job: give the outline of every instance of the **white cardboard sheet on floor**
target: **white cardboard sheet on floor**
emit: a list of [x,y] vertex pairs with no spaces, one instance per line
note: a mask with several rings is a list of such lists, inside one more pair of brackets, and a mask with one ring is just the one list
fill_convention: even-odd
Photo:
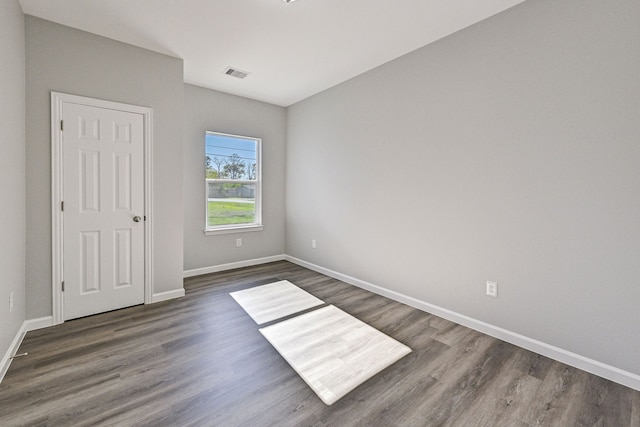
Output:
[[231,293],[230,294],[235,300],[249,315],[255,322],[259,325],[291,315],[319,305],[324,305],[323,301],[310,294],[287,280],[284,280]]
[[410,348],[332,305],[259,329],[263,335],[321,399],[327,406],[332,404],[365,381],[411,352]]

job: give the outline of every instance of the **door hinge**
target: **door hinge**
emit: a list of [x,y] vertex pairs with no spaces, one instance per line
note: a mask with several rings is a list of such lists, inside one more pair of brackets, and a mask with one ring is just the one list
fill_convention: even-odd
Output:
[[61,211],[64,211],[64,201],[61,201]]
[[65,282],[63,281],[62,280],[61,287],[62,292],[66,291],[65,290]]
[[63,131],[64,131],[64,122],[62,119],[60,122],[60,130]]

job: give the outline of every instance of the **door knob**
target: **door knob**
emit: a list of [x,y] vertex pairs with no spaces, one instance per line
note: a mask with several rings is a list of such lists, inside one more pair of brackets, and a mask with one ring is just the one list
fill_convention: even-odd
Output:
[[143,219],[139,216],[134,216],[133,219],[134,222],[139,222]]

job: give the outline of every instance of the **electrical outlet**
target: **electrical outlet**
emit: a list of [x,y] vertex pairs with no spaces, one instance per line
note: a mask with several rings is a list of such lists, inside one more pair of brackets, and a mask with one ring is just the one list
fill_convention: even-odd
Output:
[[8,311],[12,312],[14,304],[14,294],[15,293],[11,292],[10,296],[9,300],[10,298],[9,304],[10,302],[10,310]]
[[315,239],[312,239],[311,243],[311,247],[314,249],[316,249],[317,246],[316,241]]
[[241,238],[237,238],[236,241],[236,247],[241,247],[242,245],[242,240]]
[[487,281],[486,284],[486,295],[489,296],[496,298],[498,297],[498,283],[496,282]]

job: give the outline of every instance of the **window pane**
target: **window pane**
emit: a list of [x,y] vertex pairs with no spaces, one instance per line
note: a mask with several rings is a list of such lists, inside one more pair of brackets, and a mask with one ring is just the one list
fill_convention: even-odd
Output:
[[205,135],[206,195],[206,229],[213,232],[227,228],[237,228],[258,226],[262,226],[261,211],[261,176],[260,165],[261,139],[211,132],[207,131]]
[[256,183],[238,183],[220,182],[213,180],[207,180],[207,226],[211,227],[227,225],[252,224],[256,222],[255,217]]
[[206,135],[205,149],[206,153],[206,178],[211,179],[244,180],[256,180],[257,154],[257,141],[253,139],[217,134],[208,132]]

